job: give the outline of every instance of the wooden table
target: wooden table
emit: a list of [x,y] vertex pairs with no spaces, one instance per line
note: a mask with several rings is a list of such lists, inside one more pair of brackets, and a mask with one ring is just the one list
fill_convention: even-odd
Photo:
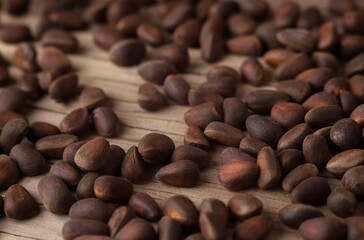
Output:
[[[137,75],[137,67],[120,68],[114,65],[108,60],[108,53],[97,48],[92,41],[92,35],[90,31],[74,32],[81,46],[80,53],[68,55],[79,74],[81,86],[97,86],[102,88],[108,96],[108,105],[112,107],[120,119],[122,129],[117,137],[109,139],[111,143],[119,145],[126,150],[133,145],[137,145],[139,139],[148,133],[155,132],[165,134],[172,138],[177,146],[183,145],[183,137],[186,126],[183,119],[183,115],[190,107],[171,104],[158,112],[150,113],[140,108],[136,101],[138,86],[144,81]],[[149,180],[135,186],[135,190],[147,193],[154,197],[161,206],[168,197],[178,194],[186,195],[198,206],[204,198],[218,198],[225,202],[238,193],[229,191],[222,187],[218,180],[218,170],[220,166],[219,154],[224,147],[213,144],[211,153],[213,157],[213,161],[207,169],[203,170],[197,188],[177,188],[161,184],[155,179],[153,171],[149,173]],[[25,239],[62,239],[61,231],[64,222],[68,219],[67,215],[56,215],[49,212],[43,207],[37,189],[37,184],[41,176],[23,178],[20,182],[35,198],[41,208],[41,212],[37,217],[23,221],[17,221],[1,217],[0,222],[0,239],[16,240]],[[284,206],[290,203],[289,195],[279,188],[269,191],[260,190],[255,187],[241,192],[250,193],[259,198],[264,204],[264,212],[274,217],[274,227],[267,239],[301,239],[296,230],[284,226],[277,217],[277,212]],[[28,118],[30,122],[37,121],[45,121],[58,125],[65,115],[78,106],[76,98],[66,105],[57,103],[48,96],[44,96],[40,100],[29,103],[24,113]],[[190,48],[191,64],[187,72],[182,75],[194,89],[205,81],[205,73],[212,67],[201,59],[199,50]],[[37,20],[36,16],[28,15],[19,18],[15,18],[3,13],[1,21],[5,23],[16,22],[22,22],[34,27]],[[241,65],[246,57],[235,55],[230,55],[213,65],[227,65],[236,69]],[[311,5],[315,5],[321,9],[326,9],[327,0],[307,0],[303,1],[295,0],[304,8]],[[0,43],[0,51],[6,58],[10,60],[16,45]],[[246,84],[240,84],[237,95],[242,98],[248,92],[255,88]],[[274,9],[285,0],[268,0]],[[328,178],[331,187],[339,186],[339,180]],[[11,74],[15,77],[21,73],[12,66]],[[321,208],[324,212],[331,215],[325,206]],[[364,6],[364,0],[358,0],[358,4]],[[272,88],[275,83],[271,83],[264,88]],[[38,42],[36,47],[40,48]],[[91,138],[96,136],[86,136]],[[4,196],[5,192],[0,193]]]

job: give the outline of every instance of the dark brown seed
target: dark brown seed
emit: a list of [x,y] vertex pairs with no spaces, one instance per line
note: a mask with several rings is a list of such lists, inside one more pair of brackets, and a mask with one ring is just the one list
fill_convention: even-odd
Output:
[[131,38],[136,36],[138,27],[139,26],[146,20],[145,16],[142,15],[138,13],[131,13],[127,15],[119,20],[116,26],[116,28],[121,35],[127,38]]
[[76,166],[75,162],[74,161],[74,157],[79,148],[84,145],[88,141],[78,141],[80,142],[75,142],[67,146],[64,150],[62,157],[63,161],[64,161],[74,166]]
[[350,116],[350,115],[355,109],[359,104],[356,98],[350,91],[344,90],[340,90],[339,97],[341,106],[345,116]]
[[278,160],[276,155],[271,147],[264,147],[259,153],[257,157],[257,165],[259,169],[259,173],[258,180],[257,182],[260,189],[269,189],[273,188],[279,184],[281,177],[281,171],[280,164]]
[[347,226],[347,240],[356,240],[362,238],[363,238],[364,234],[364,229],[363,231],[362,227],[364,223],[364,218],[362,217],[350,217],[344,220]]
[[323,239],[341,240],[346,239],[347,228],[345,224],[342,223],[338,220],[333,218],[325,217],[316,217],[318,218],[313,218],[306,221],[301,224],[299,228],[300,233],[303,238],[309,240],[325,240]]
[[27,94],[24,92],[18,89],[14,88],[4,88],[0,93],[0,110],[8,110],[17,112],[21,110],[24,107],[27,100]]
[[34,48],[31,44],[27,43],[22,43],[18,45],[13,54],[13,63],[20,69],[26,72],[35,72],[38,70],[38,66],[36,62],[36,52]]
[[82,219],[78,218],[80,219],[71,219],[69,220],[63,225],[62,232],[63,239],[68,240],[76,239],[77,237],[85,235],[108,235],[109,231],[109,230],[106,224],[102,222],[97,220],[86,219]]
[[76,192],[77,196],[79,199],[90,198],[96,198],[94,191],[94,183],[96,180],[100,175],[99,173],[94,173],[90,172],[92,173],[86,173],[81,179],[78,185],[77,186]]
[[234,97],[236,94],[237,86],[237,82],[233,79],[229,77],[225,77],[223,78],[214,80],[210,80],[200,85],[199,89],[202,90],[218,94],[225,98],[230,97]]
[[201,28],[201,24],[199,20],[197,19],[192,18],[187,20],[180,25],[176,28],[173,34],[173,39],[175,43],[183,45],[187,47],[194,47],[197,45]]
[[17,79],[18,88],[22,91],[27,94],[29,98],[36,99],[41,95],[41,91],[36,74],[32,73],[26,73],[21,76],[21,77]]
[[338,105],[338,102],[336,97],[335,96],[335,95],[324,92],[317,92],[310,97],[304,102],[303,102],[302,106],[309,110],[311,110],[318,107],[330,105]]
[[23,138],[25,137],[28,130],[28,123],[26,120],[19,118],[21,119],[14,119],[10,120],[5,124],[0,136],[0,145],[3,152],[8,153],[9,153],[14,146],[22,141]]
[[199,167],[201,169],[208,166],[211,161],[211,157],[209,153],[195,146],[181,145],[175,149],[171,157],[171,162],[174,162],[184,160],[190,160],[196,163]]
[[209,102],[213,102],[217,104],[222,105],[222,104],[224,100],[219,94],[204,90],[196,89],[190,89],[188,93],[188,101],[189,105],[193,107],[199,105],[203,103]]
[[304,121],[304,117],[307,111],[302,105],[294,103],[284,102],[280,103],[277,103],[272,107],[271,112],[271,118],[281,126],[284,130],[288,130],[301,123]]
[[106,139],[102,138],[97,138],[92,140],[91,140],[86,143],[82,146],[79,149],[76,153],[74,159],[75,164],[82,170],[85,171],[97,171],[101,169],[104,165],[105,164],[110,152],[110,145],[108,141]]
[[273,226],[273,221],[271,217],[267,215],[262,214],[251,218],[237,225],[235,231],[235,239],[239,240],[260,239],[264,239],[268,234],[271,230]]
[[241,66],[240,69],[241,74],[243,79],[247,81],[247,82],[257,86],[262,84],[264,80],[264,71],[263,67],[257,59],[253,58],[248,58],[250,59],[245,60]]
[[351,192],[347,190],[340,188],[338,188],[329,195],[327,201],[327,205],[330,210],[336,215],[340,217],[345,218],[350,216],[354,214],[355,210],[356,210],[357,200],[354,194]]
[[212,212],[220,217],[226,223],[228,222],[229,218],[229,214],[227,206],[226,207],[225,203],[218,199],[214,198],[205,198],[200,205],[199,209],[200,213],[208,213]]
[[319,32],[318,41],[317,46],[318,50],[328,51],[333,49],[336,45],[338,42],[338,34],[337,32],[335,23],[331,21],[329,21],[321,25]]
[[188,126],[186,129],[184,137],[184,144],[186,145],[200,148],[204,150],[208,150],[210,146],[210,145],[206,137],[203,133],[200,128],[193,126]]
[[279,30],[275,25],[273,21],[267,21],[265,22],[260,24],[256,27],[255,34],[261,39],[264,46],[268,49],[275,49],[284,47],[280,44],[276,38],[276,35]]
[[20,114],[11,111],[5,110],[0,110],[0,131],[1,131],[6,123],[10,120],[20,118],[25,119],[25,117]]
[[295,78],[297,75],[306,70],[313,67],[315,65],[314,64],[311,58],[305,53],[298,53],[289,58],[278,66],[275,70],[274,73],[278,80],[286,80]]
[[75,110],[74,110],[70,113],[64,117],[60,124],[60,130],[62,133],[75,134],[75,135],[80,134],[85,131],[88,127],[89,123],[89,116],[88,112],[86,108],[79,108]]
[[349,81],[350,90],[360,103],[364,103],[364,92],[363,94],[364,88],[364,76],[362,75],[356,75],[352,77],[351,77]]
[[162,240],[180,240],[184,239],[183,236],[184,236],[183,231],[181,226],[178,222],[167,216],[163,216],[165,217],[162,217],[158,224],[158,229],[159,239]]
[[85,20],[88,22],[95,23],[100,23],[105,22],[106,19],[105,18],[107,8],[111,1],[112,0],[107,0],[105,1],[101,1],[93,2],[89,5],[87,7],[85,10],[83,15]]
[[295,187],[305,180],[311,177],[314,177],[318,175],[318,168],[314,165],[310,163],[306,163],[299,166],[298,166],[289,173],[287,175],[283,180],[282,182],[282,186],[283,190],[287,192],[291,192]]
[[201,47],[201,53],[202,57],[206,62],[210,63],[215,62],[219,60],[223,57],[224,53],[224,45],[225,43],[223,38],[221,35],[214,33],[208,33],[200,43]]
[[223,165],[230,162],[241,161],[248,161],[254,163],[256,163],[256,158],[255,158],[241,150],[242,149],[231,147],[227,147],[221,154],[221,161],[222,165]]
[[248,219],[261,213],[263,208],[263,203],[257,198],[252,195],[244,193],[236,195],[229,200],[228,205],[230,211],[234,217],[240,221],[243,221]]
[[317,208],[309,205],[297,203],[295,204],[291,204],[286,206],[279,211],[279,217],[282,222],[286,225],[290,227],[298,229],[297,228],[304,222],[310,219],[324,216],[322,212]]
[[150,60],[141,64],[138,70],[139,75],[145,80],[150,82],[156,84],[162,85],[167,76],[172,74],[176,74],[178,72],[175,68],[171,63],[166,60]]
[[208,124],[205,129],[204,134],[210,139],[221,144],[229,146],[238,147],[241,141],[246,135],[240,130],[229,125],[225,123],[215,121]]
[[198,222],[198,211],[195,206],[193,202],[188,198],[184,196],[178,195],[171,197],[165,202],[163,207],[163,211],[165,215],[170,217],[184,226],[193,226],[197,224]]
[[208,34],[216,34],[221,36],[225,36],[224,35],[226,31],[226,25],[224,20],[220,17],[214,16],[210,16],[202,26],[200,33],[199,39],[200,45],[205,39]]
[[328,3],[329,10],[334,13],[337,14],[341,15],[348,11],[354,10],[355,8],[355,6],[354,1],[350,0],[330,0]]
[[29,192],[21,185],[15,184],[10,187],[7,191],[5,197],[4,205],[4,209],[5,215],[9,218],[19,220],[27,219],[33,217],[39,213],[39,208],[36,202]]
[[292,171],[295,168],[303,164],[304,160],[304,157],[302,151],[295,149],[287,149],[282,151],[278,154],[278,158],[281,166],[282,174],[282,175],[286,175]]
[[267,3],[263,1],[259,0],[255,1],[244,0],[239,2],[241,10],[246,13],[255,18],[262,18],[268,12],[269,8]]
[[347,36],[343,36],[340,41],[340,50],[341,56],[347,59],[350,59],[356,56],[356,55],[364,50],[364,42],[363,44],[364,37],[359,35],[345,35]]
[[97,28],[93,31],[93,42],[99,47],[105,50],[109,50],[114,44],[123,38],[123,37],[120,32],[115,29],[114,27],[106,26],[102,26]]
[[285,80],[278,83],[277,90],[286,93],[290,98],[296,102],[300,103],[304,100],[309,96],[311,95],[311,87],[309,83],[305,81],[299,80]]
[[347,89],[347,81],[345,78],[335,77],[336,78],[332,78],[327,81],[324,86],[323,91],[328,93],[333,94],[336,96],[339,96],[340,92]]
[[138,8],[138,6],[137,2],[130,0],[123,0],[119,1],[112,1],[109,5],[106,14],[106,19],[109,25],[115,26],[119,21],[121,19],[127,15],[134,12],[137,12]]
[[282,4],[275,10],[274,17],[274,21],[275,25],[279,28],[285,28],[294,26],[300,12],[299,5],[295,3],[291,2],[286,2]]
[[363,58],[364,60],[364,53],[361,53],[359,54],[353,58],[348,62],[347,63],[345,67],[345,74],[348,76],[356,74],[360,74],[363,73],[364,69]]
[[240,78],[239,74],[236,70],[232,68],[227,66],[222,65],[220,66],[215,66],[210,69],[209,70],[206,75],[207,80],[209,81],[213,81],[218,80],[222,78],[229,78],[236,79],[234,80],[238,83],[240,80]]
[[279,125],[276,124],[276,123],[269,119],[263,116],[257,115],[251,115],[247,118],[246,122],[246,126],[248,131],[252,136],[257,138],[264,142],[265,143],[273,147],[276,147],[279,140],[282,136],[283,132]]
[[59,9],[51,12],[48,17],[49,20],[58,24],[63,28],[73,30],[77,30],[81,29],[85,27],[86,23],[83,18],[82,14],[80,14],[76,11],[63,9]]
[[289,49],[280,48],[278,49],[272,49],[264,53],[263,58],[267,63],[273,67],[277,67],[282,63],[293,56],[295,53],[293,50]]
[[57,78],[50,84],[49,89],[49,93],[51,97],[52,98],[56,100],[61,102],[70,100],[76,93],[77,92],[78,80],[78,75],[74,73],[70,73]]
[[319,128],[326,127],[332,125],[342,118],[343,117],[343,113],[341,109],[341,108],[336,105],[328,105],[326,106],[320,106],[313,109],[307,112],[305,116],[305,122],[309,125],[314,128]]
[[50,29],[44,33],[42,37],[41,42],[44,47],[51,46],[57,48],[62,51],[66,53],[75,53],[78,49],[78,40],[70,33],[60,29]]
[[154,58],[159,59],[163,59],[168,61],[173,64],[178,71],[179,72],[185,72],[187,69],[189,65],[190,61],[188,50],[185,46],[177,44],[169,44],[161,47],[157,49],[154,53]]
[[128,207],[134,211],[137,215],[149,221],[155,221],[159,220],[162,216],[163,214],[160,208],[153,198],[147,194],[145,193],[134,193],[129,200]]
[[306,162],[314,164],[320,169],[324,167],[326,164],[328,160],[328,144],[325,138],[319,135],[311,134],[306,136],[304,140],[302,145],[302,149],[304,156]]
[[10,152],[10,156],[12,160],[14,160],[17,164],[21,173],[26,176],[35,176],[40,174],[44,172],[46,165],[44,157],[37,151],[29,145],[22,143],[14,146]]
[[249,108],[254,111],[261,114],[269,114],[274,104],[282,102],[286,102],[290,101],[290,99],[288,95],[282,92],[273,90],[264,89],[262,90],[256,90],[252,91],[246,95],[245,100],[246,103],[248,107]]
[[313,133],[313,131],[310,126],[304,123],[297,125],[286,132],[279,140],[277,147],[278,151],[282,151],[288,149],[298,149],[298,150],[302,148],[302,144],[306,136]]
[[[11,80],[11,78],[7,67],[5,66],[0,65],[0,85],[4,85],[8,84]],[[15,60],[14,63],[15,65]]]
[[146,239],[155,240],[156,238],[156,234],[154,229],[152,225],[148,222],[142,219],[138,218],[135,218],[131,220],[115,235],[115,240],[123,240],[142,239]]
[[358,123],[353,120],[349,118],[345,118],[338,121],[333,125],[331,130],[330,133],[330,137],[333,142],[342,149],[345,150],[349,149],[360,148],[362,144],[363,140],[362,138],[361,129],[362,129]]
[[65,162],[61,160],[53,164],[49,172],[50,174],[58,177],[64,181],[69,187],[73,187],[77,186],[81,178],[81,176],[78,170],[68,163]]
[[283,30],[282,30],[278,32],[276,38],[277,36],[278,41],[286,46],[302,52],[310,52],[314,49],[315,45],[315,41],[313,37],[309,31],[305,29],[295,28],[291,28]]
[[239,36],[232,38],[227,41],[227,48],[230,53],[243,55],[254,56],[258,56],[262,55],[263,51],[263,47],[261,42],[259,38],[258,37],[253,35],[248,35],[250,36]]
[[160,181],[168,185],[176,187],[193,187],[197,185],[199,179],[200,173],[199,166],[194,162],[190,160],[181,160],[169,164],[165,166],[158,170],[156,174],[156,178]]
[[333,77],[334,77],[334,72],[329,68],[313,68],[305,71],[296,76],[296,79],[301,80],[303,80],[309,82],[312,87],[313,91],[322,91],[323,88],[327,81]]
[[52,135],[44,137],[41,138],[36,141],[35,145],[35,149],[40,152],[40,153],[46,157],[56,159],[61,159],[65,148],[69,145],[73,143],[78,141],[78,137],[73,135],[65,134],[58,134],[56,135]]
[[126,40],[121,40],[112,45],[112,46],[109,51],[109,59],[115,64],[119,66],[130,66],[139,64],[142,61],[146,54],[146,50],[144,44],[141,42],[137,40],[133,39],[124,39]]
[[164,36],[162,31],[160,28],[153,24],[148,22],[144,23],[141,23],[138,27],[136,32],[139,39],[146,44],[153,46],[158,46],[162,45],[165,40],[164,41]]
[[106,99],[106,96],[104,92],[101,88],[95,87],[87,87],[83,89],[79,97],[78,101],[81,108],[86,108],[89,110],[93,110],[101,106],[105,103]]
[[326,203],[326,200],[329,195],[331,191],[329,185],[325,179],[321,177],[311,177],[299,183],[292,191],[291,194],[291,199],[293,203],[301,203],[318,206],[319,205]]
[[361,9],[356,11],[349,11],[345,12],[343,17],[342,19],[342,23],[346,33],[354,33],[361,34],[361,36],[364,32],[361,26],[363,25],[364,20]]
[[76,200],[70,191],[65,183],[59,178],[52,175],[48,175],[41,178],[38,184],[38,191],[43,204],[47,209],[53,213],[58,214],[63,214],[67,212],[71,206]]
[[340,177],[344,175],[346,171],[353,167],[361,165],[364,165],[364,150],[360,149],[354,149],[350,150],[347,150],[340,153],[336,155],[330,159],[326,166],[327,171],[335,176]]
[[19,42],[31,40],[31,33],[29,27],[24,25],[16,24],[6,24],[8,25],[2,24],[1,28],[0,29],[0,41],[7,43],[19,43]]
[[202,234],[205,239],[225,239],[227,234],[227,230],[226,223],[220,216],[213,212],[202,212],[204,213],[200,213],[199,220],[199,226]]
[[227,23],[230,34],[234,36],[244,35],[249,34],[253,32],[257,24],[255,20],[250,17],[249,15],[242,13],[237,13],[230,16]]
[[302,28],[311,29],[320,25],[323,21],[323,17],[321,14],[321,13],[317,7],[313,6],[312,6],[302,11],[298,19],[297,20],[297,24],[296,24],[298,28]]
[[174,29],[191,16],[193,12],[193,5],[191,4],[187,1],[181,1],[176,4],[169,12],[167,12],[162,21],[162,26],[168,30],[172,30]]
[[165,135],[156,133],[151,133],[146,135],[139,140],[138,149],[140,154],[147,163],[154,165],[162,165],[168,163],[173,152],[175,148],[175,146],[171,138]]
[[38,84],[42,91],[43,90],[44,92],[48,92],[50,86],[52,82],[63,74],[62,72],[56,71],[42,71],[37,74]]
[[227,1],[225,2],[216,2],[210,6],[209,11],[209,16],[216,16],[220,17],[224,19],[227,18],[236,12],[238,12],[237,11],[239,7],[236,2],[232,1]]
[[121,166],[121,170],[122,176],[129,180],[129,181],[133,183],[137,183],[141,181],[141,180],[144,176],[146,171],[146,169],[143,158],[141,156],[138,151],[138,149],[136,146],[132,146],[128,151],[125,156]]
[[115,237],[115,236],[130,220],[135,218],[136,216],[133,210],[126,206],[122,206],[115,210],[112,215],[108,222],[108,226],[110,230],[110,235],[111,237]]
[[364,104],[362,104],[360,105],[354,109],[350,115],[350,118],[357,122],[361,127],[364,127]]
[[95,198],[85,198],[74,203],[71,207],[68,214],[71,219],[87,219],[96,220],[107,223],[112,213],[111,209],[107,204],[100,200]]
[[97,178],[94,184],[94,190],[96,197],[106,202],[120,204],[125,204],[129,199],[133,193],[133,186],[129,181],[124,178],[117,177],[113,176],[105,175]]
[[93,124],[98,134],[104,137],[112,137],[116,135],[119,129],[119,119],[115,112],[111,109],[106,107],[98,107],[93,111],[92,116]]
[[247,161],[237,161],[228,163],[222,165],[219,171],[219,181],[225,188],[236,191],[248,188],[253,185],[256,181],[258,174],[259,169],[258,169],[257,165],[251,162]]
[[342,187],[350,191],[360,198],[364,197],[364,166],[356,166],[352,168],[346,171],[346,172],[343,176],[341,183]]
[[198,18],[202,20],[206,19],[209,13],[209,10],[212,5],[217,1],[215,0],[201,0],[203,1],[199,1],[196,6],[196,14]]
[[312,58],[316,67],[324,67],[329,68],[335,71],[338,69],[339,65],[339,63],[337,59],[332,53],[328,52],[322,52],[316,51],[312,53]]
[[65,54],[58,49],[53,47],[47,47],[40,51],[37,55],[36,60],[41,69],[46,71],[61,72],[67,72],[71,70],[72,69],[72,65],[70,61]]
[[111,175],[116,176],[120,175],[122,162],[125,156],[125,151],[120,147],[116,145],[111,145],[110,148],[110,152],[105,164],[99,171],[102,175]]
[[2,8],[7,12],[15,15],[24,13],[27,9],[29,4],[29,0],[4,0],[0,3],[2,3]]
[[224,123],[228,124],[234,127],[239,129],[243,129],[245,125],[246,118],[249,116],[249,112],[246,104],[242,102],[240,98],[234,97],[230,97],[232,98],[226,98],[223,103],[223,107]]
[[0,155],[0,189],[3,190],[7,189],[9,187],[17,182],[19,177],[19,171],[16,162],[12,160],[9,156],[5,155]]
[[207,125],[211,122],[216,121],[222,121],[223,119],[223,115],[222,117],[223,112],[221,107],[222,106],[218,104],[213,102],[207,102],[193,107],[187,111],[184,115],[184,119],[185,123],[189,126],[195,126],[200,128],[201,129],[205,129]]
[[165,78],[165,79],[163,84],[165,93],[169,99],[181,105],[185,105],[188,104],[188,95],[190,88],[189,84],[187,83],[185,79],[177,75],[170,75]]

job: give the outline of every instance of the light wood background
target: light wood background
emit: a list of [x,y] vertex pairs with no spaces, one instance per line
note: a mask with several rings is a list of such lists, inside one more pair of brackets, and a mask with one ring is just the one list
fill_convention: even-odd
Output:
[[[149,113],[140,108],[136,101],[138,86],[144,81],[137,75],[137,67],[120,68],[108,61],[108,53],[97,48],[92,41],[92,35],[90,31],[74,32],[81,46],[79,53],[68,55],[79,74],[81,86],[97,86],[102,88],[106,93],[109,99],[108,103],[114,110],[120,119],[121,125],[121,132],[109,141],[120,146],[125,150],[133,145],[137,145],[139,139],[148,133],[157,132],[165,134],[172,138],[177,146],[182,145],[184,132],[186,127],[183,120],[183,115],[190,107],[172,104],[157,112]],[[219,154],[224,147],[213,144],[211,153],[213,157],[213,161],[207,169],[203,170],[197,188],[179,188],[163,185],[155,179],[153,171],[149,172],[148,180],[134,186],[136,191],[146,192],[155,198],[161,206],[168,197],[178,194],[186,195],[198,206],[204,198],[218,198],[226,202],[239,192],[230,192],[220,185],[217,176],[220,164]],[[37,217],[23,221],[17,221],[1,217],[0,222],[0,239],[18,240],[29,239],[62,239],[61,231],[64,222],[68,219],[67,215],[56,215],[49,212],[43,207],[37,190],[37,184],[41,176],[23,178],[20,182],[35,198],[41,208],[41,212]],[[251,193],[259,198],[264,204],[264,212],[274,217],[274,228],[266,239],[301,239],[297,231],[284,226],[277,217],[277,212],[284,206],[290,203],[289,195],[279,188],[269,191],[263,191],[254,187],[241,192]],[[24,113],[30,121],[46,121],[58,126],[63,117],[72,110],[78,107],[77,98],[66,104],[57,103],[48,96],[43,96],[39,101],[29,102]],[[199,50],[190,48],[191,64],[187,72],[182,75],[194,89],[205,81],[205,74],[212,66],[202,61]],[[33,28],[38,20],[35,16],[27,15],[18,19],[1,12],[1,22],[6,23],[22,22],[28,24]],[[243,63],[244,56],[229,55],[214,65],[227,65],[236,69]],[[326,16],[327,0],[295,0],[303,9],[313,5],[319,7]],[[0,43],[0,51],[6,58],[10,60],[16,45]],[[240,84],[237,96],[243,98],[245,94],[255,88],[245,84]],[[267,0],[273,9],[285,0]],[[339,186],[339,180],[329,178],[328,181],[333,188]],[[18,70],[12,67],[11,74],[15,77],[20,74]],[[364,0],[357,0],[359,6],[364,7]],[[326,214],[331,215],[325,206],[321,208]],[[270,83],[268,87],[271,88],[274,83]],[[40,48],[39,43],[35,45]],[[4,196],[5,192],[0,193]],[[85,136],[89,138],[94,136]]]

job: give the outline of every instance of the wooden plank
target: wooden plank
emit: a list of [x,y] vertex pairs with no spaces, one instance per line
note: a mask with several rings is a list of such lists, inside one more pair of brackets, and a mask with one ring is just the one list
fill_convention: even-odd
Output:
[[[183,144],[183,135],[186,127],[183,118],[184,112],[188,110],[188,106],[181,106],[170,103],[168,107],[153,113],[147,112],[140,108],[136,100],[136,95],[139,85],[144,81],[137,75],[137,67],[124,68],[115,66],[108,61],[108,53],[95,46],[92,41],[92,35],[90,31],[74,32],[82,47],[80,53],[68,55],[79,73],[81,86],[99,86],[105,91],[109,99],[108,105],[112,107],[117,114],[121,122],[121,131],[116,137],[108,139],[111,143],[119,145],[126,150],[133,145],[137,145],[139,139],[146,134],[152,132],[159,132],[170,136],[178,147]],[[211,153],[213,160],[209,167],[202,171],[200,180],[197,187],[190,189],[167,186],[160,183],[153,177],[157,169],[150,169],[141,184],[134,185],[136,191],[146,192],[155,198],[161,206],[168,197],[178,194],[186,195],[198,206],[203,199],[215,197],[220,199],[226,203],[231,197],[238,193],[229,191],[222,187],[219,183],[217,175],[220,164],[219,156],[224,147],[213,144]],[[42,205],[37,189],[37,184],[41,176],[31,178],[25,177],[20,182],[35,198],[41,209],[41,214],[32,219],[24,221],[16,221],[5,218],[0,218],[0,239],[20,240],[27,239],[61,239],[61,231],[63,223],[69,218],[65,215],[55,215],[47,211]],[[285,193],[280,189],[275,189],[271,191],[262,191],[255,187],[240,192],[250,193],[258,197],[264,204],[264,212],[273,216],[274,220],[274,228],[267,239],[300,239],[299,233],[281,224],[277,217],[277,212],[284,206],[290,203],[289,195]],[[58,125],[67,113],[78,107],[77,99],[73,99],[67,105],[53,101],[48,95],[39,100],[27,103],[28,108],[24,111],[30,122],[39,121],[45,121]],[[213,65],[229,65],[237,70],[246,57],[235,55],[228,55],[216,64],[207,64],[202,60],[198,49],[190,49],[191,65],[186,73],[182,74],[192,87],[196,88],[205,81],[205,74]],[[19,18],[15,18],[3,13],[2,22],[22,22],[30,25],[33,29],[38,19],[30,14]],[[326,9],[327,1],[308,0],[300,1],[296,0],[303,9],[313,4],[322,10]],[[10,60],[16,45],[0,43],[0,52]],[[239,84],[237,96],[242,98],[255,87],[245,84]],[[274,8],[286,0],[268,0],[270,5]],[[338,179],[328,179],[332,188],[338,187],[340,183]],[[12,66],[11,71],[12,76],[18,76],[20,72]],[[262,88],[272,88],[276,83],[270,82]],[[98,136],[94,133],[83,137],[88,139]],[[326,207],[320,207],[326,214],[332,216]],[[358,5],[364,8],[364,1],[357,0]],[[147,51],[154,51],[150,47]],[[38,43],[36,48],[41,49]],[[5,192],[0,193],[4,197]],[[158,88],[163,91],[162,87]]]

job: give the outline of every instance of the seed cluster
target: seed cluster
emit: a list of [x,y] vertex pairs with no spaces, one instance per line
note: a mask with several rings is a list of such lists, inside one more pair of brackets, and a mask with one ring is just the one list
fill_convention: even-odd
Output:
[[[68,214],[71,219],[64,224],[62,232],[64,239],[92,240],[125,239],[228,239],[264,239],[273,227],[273,220],[270,215],[262,214],[263,204],[258,198],[246,193],[237,194],[226,204],[215,198],[203,200],[198,210],[190,199],[182,195],[170,196],[161,207],[149,194],[134,191],[133,185],[150,180],[147,173],[156,170],[155,178],[162,183],[175,187],[191,188],[198,184],[201,171],[208,167],[212,159],[209,152],[212,142],[226,146],[221,155],[221,166],[217,175],[222,186],[231,191],[241,191],[255,186],[264,191],[280,187],[289,194],[292,203],[279,210],[279,219],[287,226],[297,229],[304,239],[362,239],[364,235],[364,220],[359,204],[364,195],[364,12],[357,10],[353,0],[329,0],[328,9],[340,17],[339,21],[327,20],[317,8],[312,7],[302,10],[298,4],[288,1],[283,3],[270,15],[269,5],[263,0],[241,0],[237,1],[197,0],[170,1],[134,0],[77,1],[67,0],[2,0],[2,9],[13,15],[25,13],[29,8],[42,17],[34,33],[25,24],[2,24],[0,28],[0,42],[18,44],[13,54],[12,64],[23,72],[15,84],[8,70],[8,63],[0,54],[0,85],[5,87],[0,94],[0,190],[7,190],[4,200],[0,198],[6,217],[19,220],[35,217],[39,212],[39,208],[31,194],[17,182],[21,176],[36,176],[45,173],[51,159],[63,159],[52,164],[47,175],[42,177],[38,184],[38,192],[45,208],[55,214]],[[131,146],[126,153],[121,147],[112,144],[105,138],[118,136],[121,124],[117,115],[107,104],[107,96],[101,88],[89,86],[79,90],[79,75],[66,54],[81,52],[82,45],[71,32],[98,24],[93,30],[93,40],[96,45],[109,53],[109,61],[120,67],[139,65],[137,73],[145,82],[138,87],[137,102],[145,111],[157,111],[172,102],[192,107],[183,115],[186,126],[184,145],[176,147],[172,139],[163,134],[150,133],[140,139],[137,146]],[[39,100],[46,93],[54,100],[66,104],[77,96],[79,107],[67,114],[58,127],[46,122],[29,122],[21,113],[27,102]],[[191,66],[190,47],[200,47],[202,59],[207,63],[217,62],[229,53],[249,56],[237,70],[228,66],[214,66],[206,74],[206,81],[197,88],[192,88],[182,75]],[[262,87],[272,79],[278,80],[275,89],[256,89],[239,98],[240,82]],[[341,187],[331,190],[326,174],[341,179]],[[326,205],[337,218],[325,216],[317,206]],[[150,4],[155,8],[156,17],[152,18],[144,12]],[[103,138],[88,139],[86,134],[92,129]],[[40,51],[30,40],[38,40],[43,47]],[[150,222],[158,222],[158,234]],[[233,234],[229,233],[228,226],[235,229]]]

